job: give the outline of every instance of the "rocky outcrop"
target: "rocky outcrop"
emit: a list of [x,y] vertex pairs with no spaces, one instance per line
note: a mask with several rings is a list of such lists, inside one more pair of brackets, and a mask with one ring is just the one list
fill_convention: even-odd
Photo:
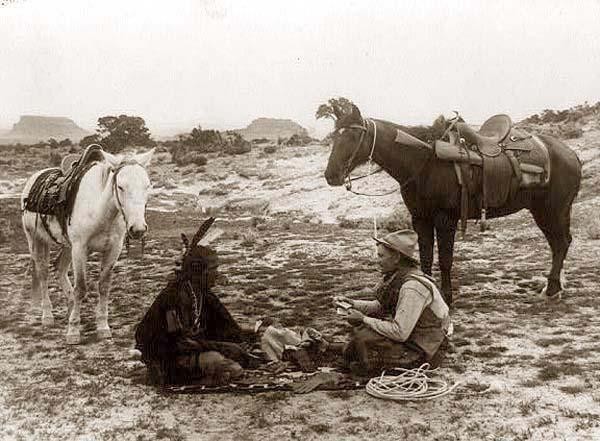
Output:
[[308,135],[307,130],[297,123],[289,119],[261,118],[256,119],[244,129],[237,130],[235,131],[247,140],[251,141],[255,139],[263,139],[276,140],[279,138],[289,138],[294,135]]
[[47,140],[53,138],[59,141],[67,138],[74,142],[78,142],[82,138],[91,133],[76,125],[74,121],[65,117],[53,117],[41,116],[23,115],[20,119],[9,132],[2,134],[2,142],[5,143],[9,142],[34,143]]

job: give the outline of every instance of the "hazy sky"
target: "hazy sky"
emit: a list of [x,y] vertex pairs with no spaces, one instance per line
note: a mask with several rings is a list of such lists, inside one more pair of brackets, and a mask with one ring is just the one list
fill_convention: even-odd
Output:
[[406,124],[431,122],[438,114],[459,110],[469,122],[478,123],[493,113],[505,112],[518,119],[546,108],[563,108],[600,99],[600,0],[486,1],[366,1],[221,1],[19,0],[0,8],[0,127],[9,128],[23,114],[68,116],[87,129],[94,129],[98,116],[123,113],[143,116],[154,134],[190,129],[197,124],[219,128],[240,128],[259,116],[288,118],[322,130],[313,117],[318,105],[333,96],[347,96],[359,106],[363,114]]

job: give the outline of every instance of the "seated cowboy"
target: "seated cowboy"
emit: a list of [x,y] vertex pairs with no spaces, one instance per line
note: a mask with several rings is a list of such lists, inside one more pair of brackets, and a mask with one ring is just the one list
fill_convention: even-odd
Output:
[[254,343],[256,338],[253,331],[242,329],[211,289],[215,284],[218,263],[216,252],[212,249],[198,244],[215,219],[211,217],[203,224],[190,242],[183,233],[182,237],[185,249],[180,270],[169,280],[167,285],[160,293],[136,328],[136,348],[141,351],[143,361],[148,367],[151,380],[159,384],[175,384],[199,380],[203,383],[213,385],[226,383],[242,374],[243,368],[252,365],[257,359],[247,352],[241,345]]
[[417,250],[417,234],[411,230],[399,230],[377,240],[379,261],[384,280],[376,287],[374,300],[352,300],[345,297],[338,297],[334,299],[335,304],[345,303],[351,307],[347,320],[353,327],[351,338],[343,351],[345,364],[355,373],[363,375],[377,374],[384,370],[396,367],[411,368],[427,362],[435,366],[439,363],[447,343],[447,336],[450,325],[449,310],[433,280],[420,271],[418,260],[414,257]]

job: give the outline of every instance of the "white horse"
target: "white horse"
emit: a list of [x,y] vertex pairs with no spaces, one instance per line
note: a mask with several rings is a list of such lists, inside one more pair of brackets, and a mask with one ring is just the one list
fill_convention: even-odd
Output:
[[[34,301],[41,299],[42,326],[51,326],[54,322],[52,307],[47,289],[49,245],[56,242],[63,246],[57,261],[57,276],[60,286],[72,305],[66,338],[67,344],[80,344],[80,304],[86,293],[86,264],[90,252],[97,251],[102,253],[101,268],[98,285],[99,297],[96,313],[97,336],[102,339],[111,338],[111,331],[108,325],[108,298],[111,281],[111,271],[121,252],[125,235],[135,239],[141,238],[146,232],[145,209],[151,185],[146,168],[154,153],[153,149],[145,153],[126,158],[103,152],[104,160],[93,165],[84,175],[81,180],[65,235],[56,216],[47,216],[47,224],[51,237],[47,232],[39,213],[25,210],[25,201],[35,180],[44,170],[35,173],[26,183],[21,200],[23,227],[27,238],[32,261],[32,293]],[[73,289],[67,273],[72,260],[75,285]]]

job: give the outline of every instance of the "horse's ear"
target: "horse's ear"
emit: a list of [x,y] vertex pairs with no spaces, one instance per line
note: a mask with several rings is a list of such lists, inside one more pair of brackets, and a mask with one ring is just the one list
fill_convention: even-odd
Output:
[[354,104],[352,104],[352,111],[351,115],[352,119],[358,121],[362,122],[362,117],[360,111],[356,105]]
[[120,163],[122,159],[120,156],[117,156],[112,154],[105,151],[102,151],[105,160],[113,169],[117,167]]
[[185,234],[183,233],[181,233],[181,236],[182,242],[185,248],[188,249],[189,247],[189,240]]
[[139,154],[135,156],[135,161],[144,167],[147,167],[154,153],[155,149],[154,147],[153,149],[152,149],[145,153]]

